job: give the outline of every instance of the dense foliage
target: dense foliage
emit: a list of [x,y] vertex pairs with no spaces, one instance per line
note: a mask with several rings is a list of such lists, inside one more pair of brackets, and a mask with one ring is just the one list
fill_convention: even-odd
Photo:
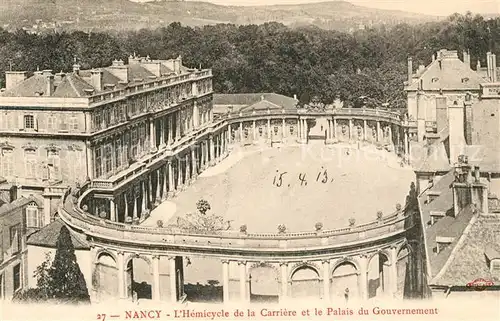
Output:
[[84,303],[90,303],[90,299],[84,277],[77,262],[75,252],[69,231],[66,226],[62,226],[56,244],[57,248],[53,261],[48,253],[46,259],[37,268],[34,274],[37,279],[37,287],[18,292],[14,297],[12,301],[22,303],[39,303],[48,302],[77,304]]
[[162,59],[170,58],[182,55],[186,66],[212,68],[214,73],[214,89],[218,92],[232,93],[245,92],[275,92],[291,96],[295,94],[299,97],[319,97],[325,103],[330,103],[337,96],[353,104],[360,96],[368,96],[375,104],[388,103],[393,107],[404,106],[403,82],[407,76],[407,55],[414,57],[414,68],[429,63],[434,52],[443,48],[460,50],[470,49],[473,66],[479,57],[485,65],[485,55],[488,49],[498,53],[500,34],[500,18],[487,20],[480,16],[454,14],[445,21],[413,26],[401,24],[391,28],[381,27],[358,31],[352,34],[323,30],[311,27],[307,28],[291,29],[279,23],[240,26],[225,24],[192,28],[174,22],[165,28],[117,33],[88,33],[80,32],[39,35],[31,35],[21,31],[10,33],[0,30],[0,70],[35,70],[36,68],[69,71],[76,56],[84,68],[110,65],[113,59],[126,59],[131,53]]

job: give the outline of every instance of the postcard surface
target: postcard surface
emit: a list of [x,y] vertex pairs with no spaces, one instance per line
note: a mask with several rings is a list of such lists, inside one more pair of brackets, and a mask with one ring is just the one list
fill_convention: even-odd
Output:
[[307,320],[500,320],[500,68],[495,56],[500,53],[500,10],[494,1],[435,4],[423,0],[418,7],[411,1],[256,1],[220,0],[215,3],[190,1],[68,0],[39,1],[11,0],[0,2],[0,315],[1,320]]

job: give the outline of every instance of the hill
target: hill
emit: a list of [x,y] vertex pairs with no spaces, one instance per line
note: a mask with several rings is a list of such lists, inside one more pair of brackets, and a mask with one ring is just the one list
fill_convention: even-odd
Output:
[[164,26],[177,21],[190,26],[196,26],[220,23],[247,24],[259,24],[271,21],[277,21],[291,26],[302,25],[314,25],[326,29],[333,29],[345,31],[351,31],[373,25],[382,24],[392,25],[398,23],[405,22],[410,24],[436,20],[437,17],[399,11],[374,9],[354,5],[344,1],[337,1],[292,5],[246,6],[223,6],[205,2],[186,1],[134,2],[127,0],[1,0],[0,5],[0,25],[9,30],[16,29],[22,27],[35,31],[59,29],[77,29],[84,30],[113,29],[118,30],[129,29],[152,28]]

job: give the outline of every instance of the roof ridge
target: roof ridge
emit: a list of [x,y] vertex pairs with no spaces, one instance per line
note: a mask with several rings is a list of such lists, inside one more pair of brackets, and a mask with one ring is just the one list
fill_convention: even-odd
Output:
[[69,81],[71,87],[74,91],[78,97],[82,97],[81,96],[76,87],[75,84],[74,84],[72,79],[74,75],[70,75],[72,76],[68,77],[68,81]]

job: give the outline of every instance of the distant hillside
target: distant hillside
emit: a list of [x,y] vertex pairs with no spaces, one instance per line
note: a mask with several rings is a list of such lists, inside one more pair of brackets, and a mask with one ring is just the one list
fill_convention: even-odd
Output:
[[10,30],[22,27],[35,31],[58,29],[115,29],[119,30],[126,29],[153,28],[167,25],[176,21],[189,26],[222,23],[245,24],[258,24],[270,21],[277,21],[289,25],[314,25],[326,29],[334,29],[347,31],[384,23],[390,25],[402,22],[415,23],[437,20],[437,17],[399,11],[384,10],[368,8],[354,5],[344,1],[334,1],[317,3],[290,5],[255,6],[251,7],[241,6],[223,6],[205,2],[171,2],[167,1],[139,3],[126,0],[1,0],[0,5],[0,26]]

